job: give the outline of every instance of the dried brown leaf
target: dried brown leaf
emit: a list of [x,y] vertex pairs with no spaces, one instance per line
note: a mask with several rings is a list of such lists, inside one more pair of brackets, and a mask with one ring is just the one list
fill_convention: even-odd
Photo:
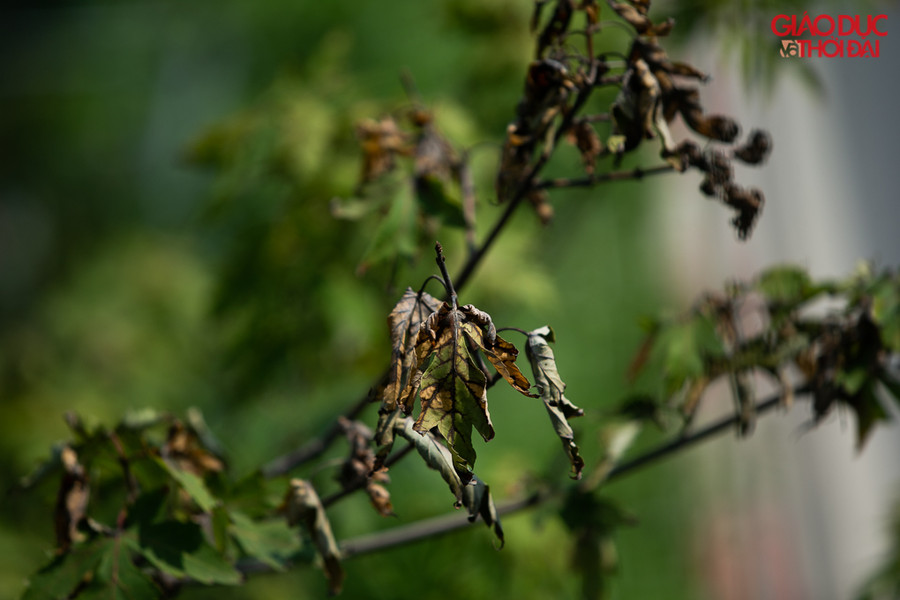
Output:
[[340,593],[344,577],[339,549],[323,506],[313,486],[307,481],[295,478],[290,481],[284,504],[287,521],[289,526],[299,525],[303,527],[312,540],[323,562],[323,567],[329,583],[329,592],[333,595]]
[[58,552],[65,552],[70,548],[71,544],[83,538],[83,534],[79,530],[79,525],[86,516],[86,510],[90,495],[90,488],[86,471],[80,463],[76,452],[71,447],[67,446],[61,450],[60,458],[63,468],[63,474],[58,492],[54,516]]

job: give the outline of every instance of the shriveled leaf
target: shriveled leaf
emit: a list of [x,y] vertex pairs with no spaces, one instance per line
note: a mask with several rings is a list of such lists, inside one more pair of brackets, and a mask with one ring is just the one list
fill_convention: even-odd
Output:
[[540,35],[538,41],[537,55],[541,56],[548,47],[559,42],[568,28],[574,9],[574,0],[557,0],[555,9],[550,19],[545,26]]
[[395,427],[395,433],[412,443],[416,450],[430,468],[437,470],[448,485],[456,500],[456,506],[462,505],[463,499],[463,483],[454,466],[454,459],[449,450],[434,436],[429,433],[423,435],[414,430],[412,418],[406,418],[396,422]]
[[86,515],[86,511],[90,495],[90,487],[85,469],[80,463],[76,452],[70,446],[61,448],[60,459],[64,469],[57,497],[54,515],[57,543],[57,547],[62,551],[68,550],[72,543],[83,539],[83,535],[79,530],[79,525]]
[[350,446],[350,454],[345,460],[337,476],[337,480],[345,489],[358,486],[369,478],[375,464],[375,455],[371,445],[373,434],[369,428],[359,421],[352,421],[342,416],[337,420]]
[[729,378],[731,384],[732,392],[736,405],[736,409],[739,419],[737,425],[739,436],[747,436],[751,434],[755,428],[756,418],[756,410],[755,395],[748,373],[732,373]]
[[469,520],[473,522],[480,516],[488,527],[494,531],[502,547],[504,540],[504,535],[488,485],[474,475],[470,477],[468,484],[464,484],[454,466],[454,459],[450,451],[431,434],[420,435],[413,427],[412,420],[408,418],[397,424],[397,434],[411,442],[429,467],[438,471],[456,498],[455,507],[464,506],[468,509]]
[[468,509],[470,522],[474,522],[480,516],[488,527],[492,529],[500,543],[501,549],[505,542],[504,534],[494,502],[490,492],[490,487],[477,477],[473,476],[472,481],[463,488],[463,504]]
[[365,489],[368,496],[373,507],[381,516],[394,516],[393,506],[392,505],[390,492],[381,484],[370,482]]
[[[643,139],[659,136],[662,144],[661,156],[674,158],[677,154],[675,142],[670,133],[662,105],[660,84],[644,60],[639,58],[631,62],[620,91],[611,109],[611,114],[613,121],[613,136],[624,136],[623,146],[616,153],[628,152],[636,148]],[[681,168],[680,162],[676,167]]]
[[363,162],[360,180],[360,185],[370,182],[395,168],[395,156],[409,152],[409,142],[407,134],[400,129],[393,117],[386,117],[378,121],[367,119],[357,124],[357,134],[363,154]]
[[[160,450],[160,454],[170,463],[176,465],[178,469],[201,477],[210,472],[221,472],[224,468],[223,462],[208,449],[203,444],[196,430],[191,426],[187,426],[179,420],[175,420],[169,428],[166,442]],[[193,419],[201,426],[205,427],[199,412],[195,411]],[[207,437],[212,435],[207,432]]]
[[329,582],[329,593],[338,594],[341,590],[344,577],[344,573],[340,562],[340,553],[331,528],[330,523],[316,491],[309,482],[297,478],[290,480],[290,485],[285,500],[287,523],[292,526],[297,525],[302,526],[312,540],[323,562],[324,570]]
[[571,418],[583,415],[583,410],[572,403],[564,396],[565,386],[558,372],[554,354],[549,345],[555,338],[551,327],[545,326],[529,332],[526,353],[531,364],[533,376],[555,431],[559,437],[568,456],[572,467],[572,477],[579,480],[585,463],[574,440],[574,433],[568,421]]
[[383,392],[381,413],[391,412],[395,410],[401,393],[407,385],[411,370],[415,365],[415,341],[420,326],[429,316],[440,308],[441,302],[425,292],[418,293],[411,288],[407,288],[400,300],[393,309],[388,318],[392,348],[391,364],[387,383]]

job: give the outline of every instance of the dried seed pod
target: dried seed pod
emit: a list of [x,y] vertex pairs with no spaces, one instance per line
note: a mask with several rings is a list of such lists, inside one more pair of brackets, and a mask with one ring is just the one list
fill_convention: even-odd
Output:
[[764,162],[770,153],[772,144],[770,135],[766,132],[761,130],[755,130],[751,132],[748,142],[744,145],[735,149],[733,152],[734,157],[749,165],[756,165]]

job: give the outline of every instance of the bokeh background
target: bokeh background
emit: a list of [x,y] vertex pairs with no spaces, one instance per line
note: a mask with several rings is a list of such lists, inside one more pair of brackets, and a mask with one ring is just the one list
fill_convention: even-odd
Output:
[[[17,598],[27,576],[45,562],[53,542],[53,493],[23,495],[14,487],[67,433],[62,414],[73,409],[90,422],[114,424],[126,412],[148,407],[180,413],[197,406],[225,447],[232,472],[242,475],[321,431],[342,408],[355,402],[384,367],[388,345],[384,317],[405,285],[416,287],[432,269],[429,251],[397,271],[383,265],[358,273],[371,224],[334,220],[328,208],[333,196],[352,196],[360,168],[353,124],[408,106],[399,77],[405,68],[448,138],[472,149],[480,194],[480,232],[492,222],[491,173],[533,49],[527,26],[532,3],[519,0],[193,2],[152,1],[23,3],[3,9],[0,32],[0,474],[4,492],[0,524],[0,597]],[[711,1],[658,3],[655,16],[674,14],[679,24],[669,52],[715,75],[703,95],[706,108],[772,132],[776,146],[768,166],[738,176],[764,189],[768,202],[751,241],[737,242],[723,208],[700,197],[693,174],[554,194],[556,218],[545,228],[526,210],[518,215],[463,297],[491,312],[499,326],[555,327],[556,354],[572,400],[589,413],[578,425],[586,456],[595,455],[604,412],[632,391],[624,373],[641,339],[640,316],[684,310],[699,294],[783,260],[802,265],[818,276],[846,276],[860,258],[886,266],[900,264],[896,150],[900,124],[894,113],[900,52],[884,37],[879,59],[811,59],[801,65],[780,59],[767,23],[776,14],[817,10],[791,3],[738,6]],[[851,416],[837,416],[810,433],[802,404],[786,416],[767,416],[749,441],[725,438],[611,485],[608,493],[641,521],[619,533],[619,574],[612,584],[613,598],[669,599],[850,598],[887,551],[889,507],[900,492],[897,428],[881,428],[859,456],[854,449]],[[346,598],[577,598],[570,540],[552,507],[507,518],[507,547],[496,553],[482,527],[347,562]],[[567,469],[542,407],[498,388],[490,400],[498,438],[479,449],[478,471],[499,498],[514,496],[532,479]],[[453,510],[442,480],[410,459],[392,469],[396,521],[377,517],[361,496],[331,510],[339,539]],[[255,577],[241,589],[186,590],[184,598],[321,597],[326,587],[319,571],[301,568],[287,575]],[[889,14],[888,30],[899,15],[895,4],[826,6],[821,13]],[[610,27],[609,48],[626,48],[627,33]],[[561,149],[559,171],[578,165],[577,152]],[[303,474],[327,485],[332,474],[325,468]],[[462,248],[460,231],[447,230],[447,247]]]

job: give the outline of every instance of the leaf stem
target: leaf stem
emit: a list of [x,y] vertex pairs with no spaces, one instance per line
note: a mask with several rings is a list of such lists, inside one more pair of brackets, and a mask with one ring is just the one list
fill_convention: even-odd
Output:
[[454,310],[458,308],[457,295],[447,269],[440,242],[435,242],[436,262],[441,272],[445,288],[451,305]]

